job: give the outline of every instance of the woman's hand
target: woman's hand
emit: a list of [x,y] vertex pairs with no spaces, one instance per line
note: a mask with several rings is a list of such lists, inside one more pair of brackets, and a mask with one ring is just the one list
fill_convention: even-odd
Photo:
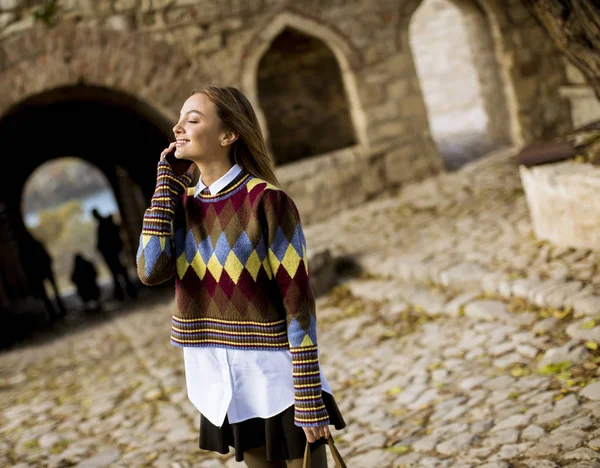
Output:
[[161,152],[161,156],[160,159],[163,160],[165,159],[166,155],[172,151],[175,148],[176,142],[173,142],[169,144],[169,145],[166,149]]
[[168,147],[161,152],[160,159],[161,163],[163,161],[169,164],[169,165],[173,171],[178,177],[186,173],[190,174],[193,179],[196,168],[196,164],[188,160],[178,160],[174,157],[167,158],[172,152],[176,145],[176,142],[171,142]]
[[319,439],[323,437],[328,438],[330,437],[329,427],[325,425],[326,426],[312,427],[308,427],[304,426],[302,427],[305,433],[308,442],[312,443]]

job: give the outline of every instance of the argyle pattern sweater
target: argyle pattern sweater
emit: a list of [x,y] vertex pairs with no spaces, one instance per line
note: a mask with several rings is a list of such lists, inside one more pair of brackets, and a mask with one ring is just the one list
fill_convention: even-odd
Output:
[[172,318],[171,343],[176,346],[210,346],[241,349],[274,350],[290,349],[292,357],[295,398],[295,424],[299,426],[319,426],[329,424],[329,418],[322,399],[318,356],[314,294],[310,284],[305,240],[298,211],[292,199],[281,189],[242,170],[236,178],[216,195],[204,194],[194,195],[194,188],[187,188],[192,179],[191,174],[176,176],[167,161],[160,161],[158,168],[157,186],[149,209],[145,212],[137,259],[138,274],[143,284],[156,285],[175,277],[177,306]]

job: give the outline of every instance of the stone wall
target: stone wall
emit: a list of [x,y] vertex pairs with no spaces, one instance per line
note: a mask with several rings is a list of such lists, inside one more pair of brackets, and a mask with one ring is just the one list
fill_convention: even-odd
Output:
[[596,96],[593,89],[586,83],[585,79],[579,70],[565,59],[565,64],[567,75],[567,84],[561,87],[560,91],[562,96],[566,97],[571,102],[571,115],[574,127],[578,127],[600,119],[600,101]]
[[548,139],[572,129],[569,104],[567,100],[559,97],[559,90],[566,80],[562,57],[551,39],[525,6],[523,0],[491,0],[481,4],[489,19],[503,73],[503,81],[509,107],[513,141],[517,143],[528,142],[539,139]]
[[[139,111],[173,122],[190,90],[208,83],[239,86],[256,108],[265,136],[271,143],[267,97],[259,91],[259,63],[274,41],[287,28],[321,41],[336,58],[355,145],[278,166],[277,174],[303,210],[305,222],[324,218],[342,207],[360,203],[388,188],[443,170],[441,161],[430,134],[427,114],[408,41],[408,23],[420,1],[348,0],[245,0],[210,1],[206,0],[62,0],[51,29],[32,19],[38,3],[21,0],[0,1],[0,81],[4,88],[0,100],[0,115],[28,97],[59,87],[85,83],[128,94],[141,103]],[[509,114],[511,140],[518,142],[554,133],[571,125],[568,106],[556,91],[564,81],[564,71],[551,42],[518,0],[510,0],[510,7],[497,0],[487,0],[481,7],[489,22]],[[339,93],[334,105],[342,109]]]

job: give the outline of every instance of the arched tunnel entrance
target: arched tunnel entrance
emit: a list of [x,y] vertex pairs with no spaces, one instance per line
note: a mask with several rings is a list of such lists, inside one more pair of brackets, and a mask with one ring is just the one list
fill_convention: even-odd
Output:
[[172,124],[139,99],[115,90],[81,85],[55,89],[30,97],[12,108],[0,118],[0,139],[3,143],[4,180],[0,187],[0,309],[3,315],[18,314],[36,302],[36,289],[32,283],[31,266],[26,267],[21,260],[23,249],[27,248],[28,231],[24,222],[21,209],[25,183],[34,170],[46,162],[65,156],[74,156],[95,165],[104,175],[114,193],[122,222],[121,235],[125,245],[125,252],[130,264],[134,262],[143,213],[154,190],[157,164],[160,152],[168,145]]

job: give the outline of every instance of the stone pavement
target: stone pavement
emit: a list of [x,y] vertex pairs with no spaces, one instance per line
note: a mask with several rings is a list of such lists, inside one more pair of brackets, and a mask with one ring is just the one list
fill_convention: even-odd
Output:
[[409,281],[439,284],[457,289],[470,289],[499,294],[504,297],[518,296],[540,306],[559,307],[572,307],[575,312],[591,315],[600,312],[600,251],[557,247],[534,237],[517,166],[514,162],[515,149],[505,149],[492,154],[454,173],[444,174],[407,187],[397,196],[387,197],[356,209],[346,211],[324,223],[307,229],[308,246],[329,247],[334,255],[347,254],[358,258],[367,271],[380,275],[389,275]]
[[[600,467],[600,388],[599,375],[600,310],[594,310],[598,282],[598,253],[554,248],[531,237],[524,201],[509,154],[500,153],[461,171],[409,187],[397,196],[375,201],[362,210],[341,213],[326,224],[306,228],[309,246],[329,246],[338,254],[356,255],[366,271],[357,278],[348,279],[318,300],[321,363],[348,423],[347,429],[333,433],[349,467],[501,467]],[[239,467],[232,459],[201,452],[197,449],[198,414],[186,397],[181,351],[168,344],[171,301],[169,297],[54,342],[5,352],[0,359],[0,466],[35,467]]]

